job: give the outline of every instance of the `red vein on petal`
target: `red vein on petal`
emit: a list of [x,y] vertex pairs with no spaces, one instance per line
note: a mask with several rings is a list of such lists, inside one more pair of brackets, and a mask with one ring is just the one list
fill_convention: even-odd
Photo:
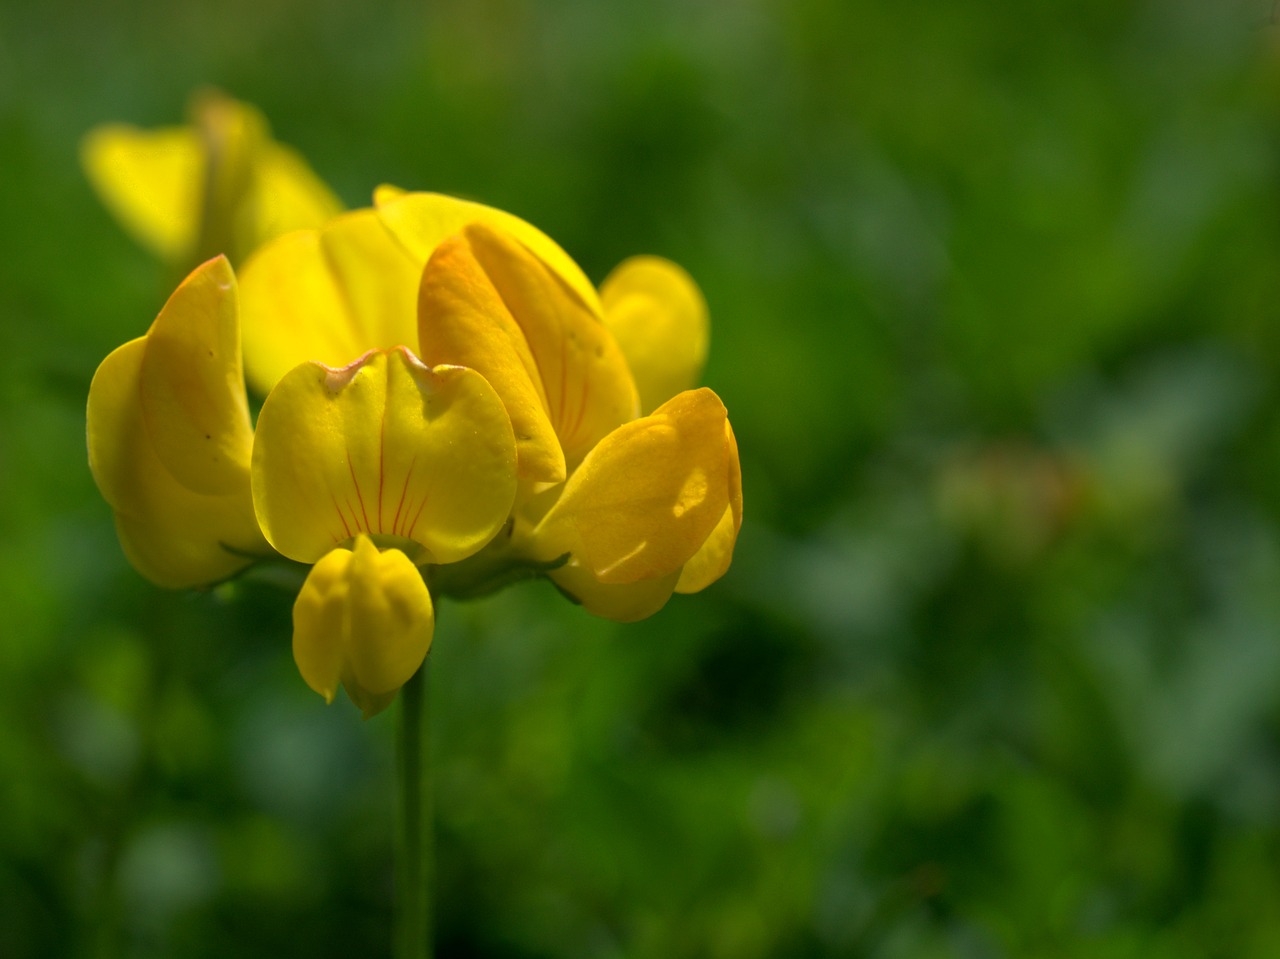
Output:
[[414,517],[413,521],[410,525],[406,534],[406,538],[412,539],[417,524],[429,496],[425,493]]
[[330,495],[331,501],[342,523],[347,538],[350,538],[352,534],[349,525],[343,512],[336,499],[336,497],[331,490]]
[[372,532],[373,528],[369,521],[367,513],[360,488],[354,472],[354,468],[348,455],[347,463],[348,462],[349,471],[365,523],[365,530]]
[[393,535],[400,535],[398,528],[401,514],[408,488],[416,463],[416,453],[411,460],[409,469],[406,475],[404,483],[393,523]]
[[380,432],[379,471],[377,510],[379,522],[378,529],[380,533],[384,532],[382,507],[383,499],[383,491],[385,476],[385,436],[387,412],[387,406],[384,402],[382,413]]

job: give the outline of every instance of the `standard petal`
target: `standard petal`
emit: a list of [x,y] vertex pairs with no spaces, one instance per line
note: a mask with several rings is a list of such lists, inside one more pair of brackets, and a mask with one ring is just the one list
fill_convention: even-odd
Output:
[[678,571],[662,577],[623,584],[603,583],[575,558],[547,575],[561,591],[593,615],[623,623],[635,622],[651,616],[664,606],[672,594],[680,575]]
[[[602,438],[637,415],[638,403],[635,386],[624,356],[598,315],[552,270],[512,235],[475,223],[463,232],[478,262],[522,332],[543,387],[548,410],[570,472]],[[432,318],[424,317],[424,328]]]
[[382,710],[421,665],[429,649],[435,625],[432,601],[418,568],[398,549],[379,550],[367,536],[357,535],[352,550],[336,549],[322,557],[309,574],[294,606],[293,656],[306,683],[331,703],[339,681],[367,718]]
[[705,300],[691,277],[677,264],[655,256],[637,256],[622,262],[606,279],[600,290],[604,321],[626,357],[639,392],[641,412],[648,413],[679,392],[695,386],[705,364],[709,338],[709,323]]
[[421,270],[384,228],[373,209],[364,209],[339,216],[320,229],[288,233],[260,249],[239,272],[246,373],[252,385],[262,393],[268,392],[284,374],[302,362],[314,361],[339,368],[371,349],[388,349],[417,342],[416,300]]
[[563,493],[532,534],[539,559],[548,559],[567,551],[578,557],[602,583],[627,583],[666,576],[678,571],[704,544],[730,504],[728,452],[725,440],[726,411],[715,393],[705,388],[679,394],[652,414],[622,426],[600,442],[569,479]]
[[247,482],[240,492],[213,496],[194,493],[176,480],[156,454],[144,421],[139,391],[146,340],[140,337],[115,350],[102,362],[91,384],[87,413],[87,432],[90,467],[101,493],[115,512],[117,529],[126,554],[137,570],[157,585],[174,588],[205,585],[228,577],[269,552],[255,520]]
[[181,262],[192,253],[200,227],[202,186],[206,162],[199,136],[193,128],[177,127],[146,131],[123,124],[109,124],[94,129],[82,140],[81,159],[85,172],[103,202],[135,240],[169,262]]
[[599,297],[590,281],[570,256],[546,234],[516,216],[494,208],[444,195],[431,193],[407,193],[394,187],[382,186],[375,193],[374,199],[380,216],[421,267],[444,239],[460,232],[470,223],[480,223],[513,235],[561,277],[595,313],[600,309]]
[[287,557],[309,564],[362,531],[389,543],[415,543],[426,551],[423,562],[452,563],[479,550],[507,520],[515,493],[515,442],[508,416],[493,387],[476,371],[455,367],[428,368],[404,348],[389,352],[373,351],[341,370],[306,362],[288,373],[269,395],[259,416],[252,463],[254,504],[263,530],[271,544]]
[[728,468],[728,505],[712,533],[694,556],[685,564],[675,590],[681,593],[698,592],[719,579],[727,570],[731,563],[734,549],[741,526],[743,512],[741,470],[737,443],[731,426],[726,419],[725,427]]
[[146,425],[157,455],[177,481],[197,494],[229,494],[247,489],[252,437],[241,358],[235,278],[225,257],[220,256],[198,267],[173,293],[147,335],[140,377],[140,396]]

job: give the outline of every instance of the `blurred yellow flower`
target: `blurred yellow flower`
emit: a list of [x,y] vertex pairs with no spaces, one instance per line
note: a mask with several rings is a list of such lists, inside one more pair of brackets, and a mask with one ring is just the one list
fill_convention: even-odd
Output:
[[188,126],[143,130],[125,124],[109,124],[93,129],[82,142],[82,163],[89,179],[105,204],[137,241],[163,259],[183,269],[221,253],[238,263],[264,242],[288,231],[320,225],[343,208],[341,203],[295,151],[272,140],[266,119],[253,107],[211,90],[193,96]]

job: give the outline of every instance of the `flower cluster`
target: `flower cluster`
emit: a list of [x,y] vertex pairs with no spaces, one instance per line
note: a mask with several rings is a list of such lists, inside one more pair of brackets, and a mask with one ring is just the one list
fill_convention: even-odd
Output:
[[[638,620],[659,610],[674,592],[697,592],[720,577],[729,565],[743,514],[737,446],[722,401],[709,388],[694,389],[707,349],[707,316],[701,293],[681,268],[656,257],[636,257],[621,264],[597,290],[570,257],[542,231],[503,211],[449,197],[380,187],[373,207],[342,213],[316,203],[299,230],[263,229],[262,209],[277,206],[268,175],[254,175],[254,186],[227,203],[204,197],[203,220],[259,224],[261,245],[235,271],[221,254],[196,267],[172,295],[147,333],[108,355],[94,378],[88,402],[89,461],[131,563],[154,583],[175,588],[210,585],[263,560],[281,557],[312,566],[294,606],[294,656],[304,680],[330,702],[341,684],[367,717],[384,708],[425,659],[434,626],[432,594],[477,595],[517,578],[541,574],[592,613],[620,621]],[[95,181],[118,184],[114,195],[145,196],[147,183],[127,175],[130,163],[106,161],[101,133],[89,141]],[[279,189],[286,197],[317,196],[313,174],[298,165],[299,181]],[[199,248],[189,215],[173,250]],[[259,127],[254,156],[282,156]],[[246,385],[265,399],[253,423]],[[136,202],[134,208],[163,209],[160,202]]]

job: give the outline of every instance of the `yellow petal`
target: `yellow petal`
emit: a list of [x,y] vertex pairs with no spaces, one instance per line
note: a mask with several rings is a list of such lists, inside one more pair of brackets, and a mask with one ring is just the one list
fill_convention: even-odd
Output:
[[614,270],[600,287],[604,322],[616,339],[631,368],[639,392],[641,411],[646,414],[677,393],[695,386],[707,358],[709,325],[705,300],[691,277],[680,266],[659,257],[640,256],[627,259]]
[[421,269],[439,244],[471,223],[481,223],[514,236],[561,277],[596,314],[600,309],[599,297],[594,287],[571,257],[548,236],[522,219],[498,209],[440,194],[426,193],[407,193],[394,187],[382,186],[375,192],[374,199],[380,216],[413,257]]
[[593,615],[623,623],[633,622],[649,617],[661,609],[669,599],[680,575],[678,571],[662,577],[629,583],[617,584],[601,582],[575,557],[563,566],[547,573],[548,577],[568,596]]
[[620,427],[600,442],[569,479],[560,498],[533,532],[539,559],[549,559],[567,550],[579,558],[602,583],[627,583],[675,574],[704,544],[730,504],[728,451],[725,439],[725,409],[715,393],[705,388],[680,394],[649,415]]
[[357,535],[352,551],[341,547],[326,554],[314,565],[294,605],[294,659],[306,683],[331,703],[340,682],[368,718],[387,706],[398,689],[419,669],[433,640],[434,614],[431,598],[419,571],[405,554],[394,548],[380,552],[367,536]]
[[199,231],[205,165],[204,152],[197,132],[192,128],[176,127],[145,131],[121,123],[97,127],[86,136],[81,147],[81,161],[90,182],[106,206],[137,241],[168,262],[181,262],[191,255]]
[[741,473],[738,448],[732,428],[726,419],[725,427],[728,468],[728,506],[712,533],[694,556],[685,564],[675,590],[681,593],[698,592],[717,580],[726,572],[731,562],[742,520],[742,496]]
[[296,230],[318,228],[342,212],[343,204],[294,149],[269,141],[263,147],[257,159],[255,182],[253,186],[254,248],[282,234]]
[[239,261],[258,245],[261,239],[256,233],[252,205],[259,156],[270,138],[266,118],[255,108],[210,89],[196,94],[192,99],[190,112],[201,143],[205,160],[201,214],[195,248],[191,251],[197,261],[225,253]]
[[340,368],[371,349],[387,349],[417,343],[416,303],[420,271],[383,226],[373,210],[365,209],[339,216],[321,229],[288,233],[259,250],[239,272],[246,372],[253,387],[266,394],[284,374],[302,362],[313,361]]
[[195,493],[178,482],[158,458],[144,421],[139,393],[146,338],[137,338],[114,351],[101,363],[91,385],[87,411],[87,432],[90,467],[100,491],[116,514],[116,525],[124,551],[137,570],[159,586],[179,588],[212,583],[232,575],[269,550],[257,527],[247,482],[239,492],[211,496]]
[[473,368],[491,383],[505,404],[516,438],[519,476],[523,479],[555,483],[563,481],[567,475],[563,453],[547,413],[545,393],[526,340],[462,236],[455,236],[443,242],[433,255],[423,274],[419,302],[419,353],[429,365],[449,364]]
[[362,531],[390,544],[415,544],[427,550],[423,562],[452,563],[479,550],[507,520],[515,493],[515,445],[509,419],[494,389],[476,371],[455,367],[428,368],[404,348],[390,352],[374,351],[340,370],[306,362],[289,372],[269,395],[259,415],[252,464],[254,502],[265,537],[285,556],[309,564]]
[[156,454],[178,482],[192,491],[207,494],[223,494],[246,490],[252,437],[242,368],[235,278],[225,257],[218,257],[197,268],[171,296],[148,333],[141,368],[140,391],[143,413]]
[[[598,317],[559,276],[512,236],[479,223],[463,231],[475,256],[520,329],[540,378],[550,419],[562,447],[568,469],[572,471],[592,447],[615,428],[637,416],[638,403],[634,382],[620,349]],[[423,316],[423,339],[428,334],[433,317]]]

